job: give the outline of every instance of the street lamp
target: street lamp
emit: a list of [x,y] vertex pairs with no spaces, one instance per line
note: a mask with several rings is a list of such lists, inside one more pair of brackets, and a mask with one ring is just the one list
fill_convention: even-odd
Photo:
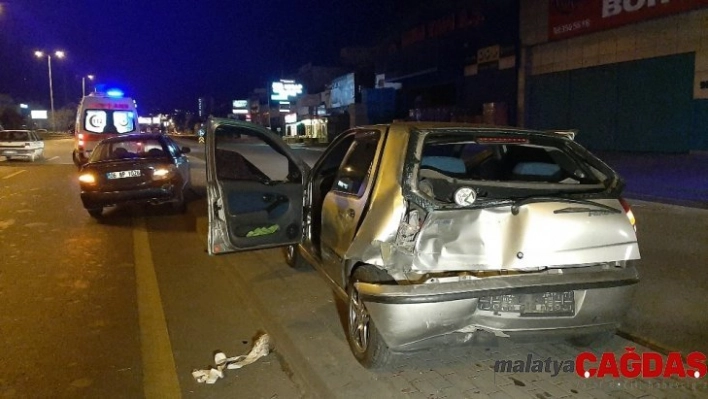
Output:
[[[51,54],[45,53],[41,51],[35,51],[34,55],[38,58],[42,58],[46,55],[47,59],[48,67],[49,85],[50,95],[51,117],[51,122],[53,131],[56,131],[54,112],[54,105],[53,88],[52,75],[51,58]],[[63,51],[55,51],[54,54],[57,58],[62,58],[66,55]]]
[[89,80],[93,80],[95,76],[93,75],[87,75],[83,77],[82,78],[82,96],[84,96],[86,95],[85,84],[85,79],[88,78]]

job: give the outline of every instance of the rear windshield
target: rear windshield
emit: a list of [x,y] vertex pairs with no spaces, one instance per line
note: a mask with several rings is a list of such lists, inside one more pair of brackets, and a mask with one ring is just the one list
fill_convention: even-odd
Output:
[[26,141],[30,140],[29,132],[23,131],[0,131],[0,141]]
[[588,193],[605,192],[617,176],[611,169],[574,142],[558,137],[480,133],[453,133],[432,133],[422,136],[422,147],[413,158],[419,163],[415,180],[419,191],[438,201],[453,202],[453,194],[459,188],[465,186],[474,188],[479,198],[495,199],[525,197],[530,195]]
[[160,158],[168,156],[167,148],[166,150],[159,140],[153,139],[146,139],[142,140],[127,140],[103,142],[98,145],[91,155],[90,162],[116,160],[138,158]]
[[135,132],[137,128],[135,122],[135,116],[133,111],[117,110],[89,109],[84,112],[83,122],[85,130],[92,133],[108,133],[119,134]]

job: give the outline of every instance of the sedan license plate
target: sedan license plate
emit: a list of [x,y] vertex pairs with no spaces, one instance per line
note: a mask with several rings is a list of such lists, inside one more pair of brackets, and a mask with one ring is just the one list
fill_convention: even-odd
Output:
[[517,314],[530,317],[537,316],[573,316],[575,312],[574,291],[568,291],[564,292],[553,292],[522,294],[505,295],[486,297],[480,297],[478,304],[478,309],[483,310],[492,311],[496,314],[504,312]]
[[110,172],[106,174],[107,178],[110,179],[130,178],[131,177],[140,177],[141,175],[141,171],[139,170],[128,170],[126,171]]

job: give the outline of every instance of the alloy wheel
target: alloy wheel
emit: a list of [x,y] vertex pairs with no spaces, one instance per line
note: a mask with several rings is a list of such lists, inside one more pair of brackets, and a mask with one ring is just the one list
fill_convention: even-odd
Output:
[[364,352],[367,350],[369,343],[369,315],[355,288],[351,287],[349,298],[349,332],[354,344],[359,351]]

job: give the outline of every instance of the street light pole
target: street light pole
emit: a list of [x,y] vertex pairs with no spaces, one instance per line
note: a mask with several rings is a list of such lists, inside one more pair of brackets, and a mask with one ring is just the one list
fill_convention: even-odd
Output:
[[[56,132],[55,118],[53,88],[52,72],[51,61],[51,54],[46,54],[47,57],[48,73],[49,82],[50,98],[51,118],[52,130]],[[55,51],[55,56],[62,59],[65,55],[63,51]],[[39,58],[43,57],[44,53],[41,51],[35,51],[35,55]]]
[[85,79],[88,78],[89,80],[93,80],[94,79],[94,75],[87,75],[83,77],[82,78],[82,96],[84,96],[86,95],[85,84]]

